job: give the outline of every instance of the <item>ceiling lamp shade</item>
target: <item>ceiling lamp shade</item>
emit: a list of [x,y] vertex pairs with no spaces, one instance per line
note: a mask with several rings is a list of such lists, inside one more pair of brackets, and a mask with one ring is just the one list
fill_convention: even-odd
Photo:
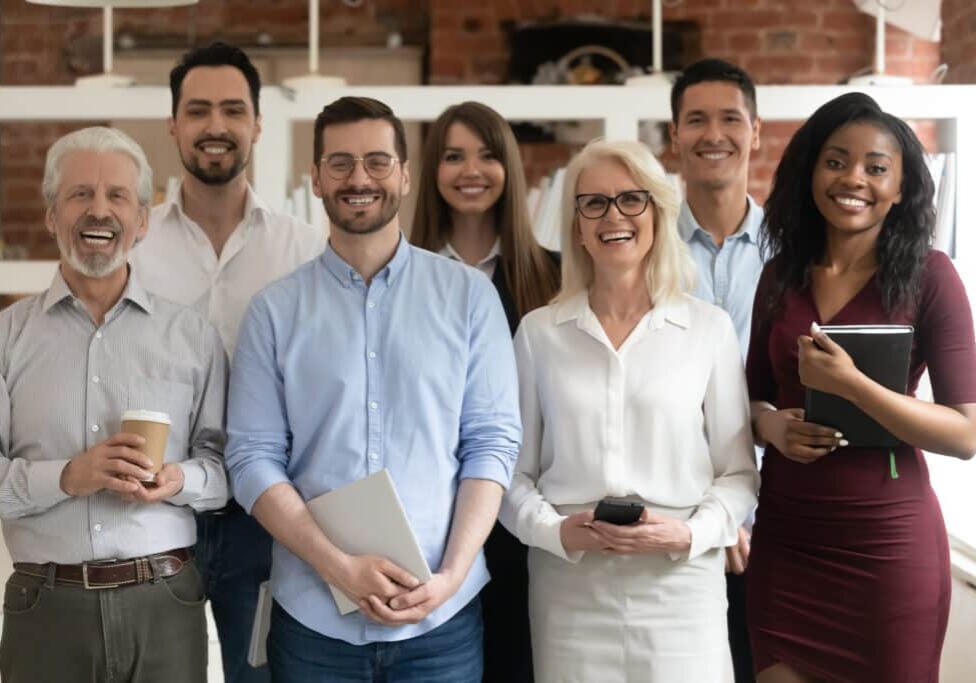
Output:
[[85,8],[103,8],[103,74],[83,77],[76,79],[76,86],[86,86],[109,87],[133,85],[134,81],[133,77],[113,73],[113,8],[154,8],[183,6],[196,4],[199,0],[26,0],[31,4],[66,7]]
[[342,87],[346,85],[346,81],[342,76],[325,75],[319,74],[319,0],[309,0],[309,51],[308,55],[309,73],[299,76],[288,78],[283,81],[282,85],[296,92],[313,91],[324,89]]

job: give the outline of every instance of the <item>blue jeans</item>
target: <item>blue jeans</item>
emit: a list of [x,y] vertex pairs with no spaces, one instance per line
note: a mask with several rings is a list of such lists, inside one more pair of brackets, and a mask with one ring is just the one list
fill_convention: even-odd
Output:
[[483,669],[482,623],[480,600],[475,598],[451,619],[425,634],[402,641],[372,643],[358,646],[322,635],[306,627],[293,618],[276,602],[273,607],[268,645],[268,656],[273,680],[278,683],[481,683]]
[[225,683],[271,683],[268,667],[253,668],[246,662],[260,582],[268,579],[270,574],[272,540],[269,534],[235,502],[231,501],[223,511],[197,515],[197,532],[196,559],[212,609],[220,643]]

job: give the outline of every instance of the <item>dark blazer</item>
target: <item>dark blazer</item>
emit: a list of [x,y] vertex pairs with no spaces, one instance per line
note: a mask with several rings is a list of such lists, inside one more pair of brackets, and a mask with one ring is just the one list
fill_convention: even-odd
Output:
[[[513,336],[520,322],[519,316],[512,293],[509,289],[506,278],[505,264],[499,256],[492,279],[501,300],[511,332]],[[561,264],[561,258],[559,252],[545,250],[547,255],[557,267],[557,271]]]
[[[485,556],[491,579],[481,593],[484,625],[484,668],[483,683],[533,683],[533,674],[528,609],[528,577],[526,561],[527,549],[498,522],[485,543]],[[499,257],[492,279],[501,300],[512,335],[517,330],[520,320],[513,297],[506,281],[504,264]],[[546,250],[547,256],[560,267],[560,253]]]

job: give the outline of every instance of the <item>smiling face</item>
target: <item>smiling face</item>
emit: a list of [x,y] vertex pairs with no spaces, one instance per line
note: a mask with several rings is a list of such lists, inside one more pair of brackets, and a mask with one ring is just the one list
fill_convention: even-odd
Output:
[[706,81],[691,86],[683,93],[677,122],[670,124],[672,149],[679,157],[681,174],[690,188],[698,186],[712,191],[724,188],[736,183],[746,184],[748,179],[748,165],[751,151],[759,148],[760,119],[753,121],[742,92],[735,84],[721,81],[712,82]]
[[139,204],[137,192],[138,170],[136,164],[128,155],[118,152],[80,150],[67,153],[61,160],[61,180],[53,203],[46,213],[46,225],[49,232],[56,237],[61,256],[62,265],[88,278],[102,278],[125,266],[127,255],[133,244],[144,236],[147,228],[147,209]]
[[[649,200],[645,209],[637,216],[625,216],[612,201],[602,218],[587,218],[577,210],[575,219],[580,243],[592,259],[596,276],[605,271],[617,272],[637,268],[642,269],[654,242],[655,224],[653,202]],[[617,201],[631,214],[631,206],[636,210],[635,199],[629,192],[640,193],[645,189],[639,186],[627,168],[619,161],[612,159],[601,159],[586,167],[579,176],[576,188],[576,195],[600,194],[610,198],[625,195]]]
[[362,161],[356,161],[348,178],[335,179],[326,171],[325,162],[332,154],[346,154],[355,157],[364,157],[371,153],[381,152],[396,158],[394,127],[389,122],[379,119],[366,119],[349,123],[329,125],[323,131],[323,150],[321,162],[312,166],[314,194],[321,198],[332,226],[350,234],[368,234],[377,232],[387,226],[399,231],[398,212],[402,197],[409,191],[409,174],[400,161],[395,162],[388,177],[378,180],[367,174]]
[[175,117],[170,119],[170,132],[176,141],[181,161],[188,172],[203,183],[210,185],[223,185],[238,177],[249,163],[252,145],[258,140],[260,132],[260,116],[256,118],[246,77],[233,66],[200,66],[190,70],[183,81]]
[[441,196],[456,215],[481,215],[491,209],[501,197],[505,187],[506,173],[503,165],[480,137],[465,124],[456,121],[448,128],[444,149],[437,170],[437,187]]
[[849,234],[869,231],[880,232],[884,219],[893,206],[901,201],[902,155],[896,140],[885,130],[873,124],[855,122],[838,128],[826,141],[818,157],[812,176],[812,193],[814,202],[824,219],[827,229]]

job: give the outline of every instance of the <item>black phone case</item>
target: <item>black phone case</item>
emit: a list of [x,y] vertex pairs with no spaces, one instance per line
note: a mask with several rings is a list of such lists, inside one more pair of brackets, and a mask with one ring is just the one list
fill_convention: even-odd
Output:
[[624,501],[611,501],[603,500],[598,503],[594,513],[594,519],[617,525],[626,525],[634,523],[639,520],[644,508],[640,503]]

